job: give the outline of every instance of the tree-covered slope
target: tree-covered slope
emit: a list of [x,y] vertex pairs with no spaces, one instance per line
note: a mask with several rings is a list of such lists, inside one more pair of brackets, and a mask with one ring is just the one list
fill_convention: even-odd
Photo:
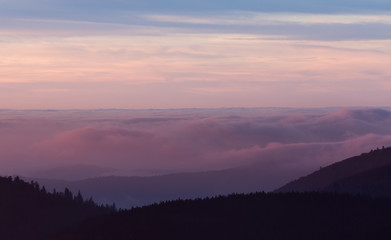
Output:
[[[361,193],[366,193],[371,194],[371,188],[376,188],[377,183],[382,185],[391,183],[391,180],[383,181],[377,177],[375,172],[382,174],[384,180],[391,177],[386,175],[391,173],[386,170],[380,170],[383,168],[389,168],[391,165],[391,148],[382,148],[347,159],[323,168],[311,174],[291,182],[276,190],[276,192],[290,192],[294,191],[298,192],[309,191],[327,191],[352,192],[348,188],[344,189],[344,186],[348,187],[349,183],[352,187],[355,185],[357,190],[360,188],[357,184],[365,184],[366,186],[370,186],[366,191],[362,191]],[[381,195],[381,192],[377,192],[376,196],[390,196],[386,193]],[[391,189],[391,184],[387,186]],[[352,191],[355,192],[360,192],[360,191]]]
[[90,199],[85,201],[79,192],[75,196],[67,189],[63,192],[58,192],[48,193],[44,188],[40,188],[38,184],[34,182],[28,183],[16,177],[0,177],[0,239],[11,240],[39,239],[45,236],[52,234],[61,229],[71,227],[91,217],[108,213],[114,210],[107,207],[98,206]]
[[151,205],[89,220],[75,228],[61,235],[57,235],[55,239],[62,240],[87,240],[91,239],[102,240],[110,239],[120,240],[131,239],[146,240],[165,239],[208,240],[223,239],[227,240],[236,239],[315,239],[319,240],[326,239],[391,239],[391,201],[387,199],[373,199],[369,197],[344,195],[325,193],[256,193],[247,195],[239,194],[208,199],[180,200]]
[[331,184],[325,188],[326,191],[335,192],[341,192],[355,194],[367,194],[376,197],[391,197],[391,165],[387,165],[381,167],[363,172],[343,179],[335,182]]

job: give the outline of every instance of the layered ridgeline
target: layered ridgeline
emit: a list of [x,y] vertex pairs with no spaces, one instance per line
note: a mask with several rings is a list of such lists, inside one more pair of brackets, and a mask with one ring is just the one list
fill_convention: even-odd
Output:
[[41,188],[36,182],[26,182],[16,177],[0,177],[0,239],[13,240],[40,239],[56,232],[60,230],[74,226],[89,218],[100,215],[106,214],[114,211],[114,206],[99,206],[94,203],[92,199],[84,200],[80,192],[74,196],[67,188],[64,192],[47,192],[45,188]]
[[[79,190],[86,196],[92,196],[95,201],[105,204],[115,202],[118,208],[130,208],[133,206],[141,206],[151,204],[162,201],[193,198],[201,198],[222,195],[226,195],[234,192],[239,193],[247,193],[259,191],[261,189],[272,190],[277,187],[268,185],[271,178],[275,182],[281,182],[276,186],[280,186],[293,178],[291,176],[293,172],[297,175],[301,175],[293,170],[280,168],[281,175],[277,175],[273,172],[264,170],[256,167],[242,167],[238,168],[216,171],[185,173],[177,173],[159,176],[141,177],[129,177],[113,176],[99,177],[81,180],[69,181],[50,179],[33,179],[46,187],[46,189],[63,189],[66,187],[75,192]],[[277,164],[274,168],[279,168]]]
[[368,153],[364,153],[359,156],[352,157],[323,168],[311,174],[291,182],[276,190],[276,192],[294,192],[317,191],[324,191],[339,192],[355,194],[368,194],[374,196],[391,197],[391,148],[383,148],[374,150]]
[[[298,189],[283,187],[279,191],[287,191],[287,193],[268,193],[236,194],[202,199],[169,201],[138,208],[116,212],[112,208],[98,207],[90,200],[85,202],[79,193],[74,197],[68,189],[63,193],[48,193],[35,183],[27,183],[17,178],[0,178],[1,201],[0,206],[1,221],[0,225],[1,239],[89,240],[94,239],[104,240],[109,239],[121,240],[130,239],[146,240],[153,239],[203,239],[207,240],[224,239],[319,239],[391,239],[391,198],[375,198],[365,195],[338,194],[336,190],[345,192],[359,185],[361,190],[366,189],[376,196],[387,196],[389,182],[391,148],[382,148],[329,166],[287,185],[294,186],[302,182],[304,187]],[[320,192],[329,190],[335,192]],[[305,192],[312,190],[319,192]]]
[[278,239],[342,239],[391,239],[391,198],[373,198],[367,195],[354,195],[337,192],[367,193],[379,196],[389,196],[391,183],[390,179],[391,167],[391,148],[382,148],[334,164],[293,182],[281,188],[275,193],[234,194],[230,196],[191,200],[181,200],[166,202],[119,212],[115,214],[91,219],[74,228],[55,236],[58,240],[117,239],[115,240],[130,239],[148,240],[153,239]]
[[[33,179],[50,189],[62,189],[66,187],[75,192],[81,190],[85,196],[92,196],[98,203],[110,203],[115,202],[119,208],[129,208],[133,206],[140,206],[168,200],[208,197],[233,193],[247,193],[261,190],[270,191],[293,179],[293,175],[300,176],[303,172],[282,168],[278,164],[268,166],[266,170],[255,166],[230,169],[217,171],[186,173],[178,173],[160,176],[142,177],[129,177],[111,176],[72,181],[48,179]],[[331,191],[370,194],[374,196],[391,196],[391,158],[391,148],[382,148],[336,163],[290,183],[280,188],[276,192],[303,191]],[[275,182],[281,182],[276,186],[270,186],[270,178]],[[280,174],[267,170],[276,168]]]

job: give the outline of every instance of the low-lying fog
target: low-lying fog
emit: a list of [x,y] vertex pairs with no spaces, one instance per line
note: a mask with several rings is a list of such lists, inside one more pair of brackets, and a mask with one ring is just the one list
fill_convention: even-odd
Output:
[[99,176],[149,176],[180,172],[194,172],[235,168],[243,166],[251,166],[279,174],[275,167],[302,172],[309,172],[339,160],[379,147],[391,145],[391,113],[389,109],[359,108],[296,109],[272,108],[258,108],[254,109],[199,109],[165,110],[100,110],[34,111],[0,110],[0,175],[21,175],[30,177],[68,179],[80,179]]

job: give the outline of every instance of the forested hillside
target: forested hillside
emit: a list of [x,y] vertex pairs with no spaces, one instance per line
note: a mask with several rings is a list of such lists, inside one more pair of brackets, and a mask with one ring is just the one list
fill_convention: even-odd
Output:
[[13,240],[40,239],[62,229],[73,226],[91,217],[106,214],[114,211],[114,206],[99,206],[94,203],[92,199],[84,200],[80,192],[74,196],[67,188],[64,192],[55,192],[49,193],[35,182],[28,183],[16,177],[0,177],[0,239],[9,240]]
[[355,193],[368,194],[374,196],[378,196],[391,197],[391,148],[382,147],[381,149],[373,150],[368,153],[364,153],[358,156],[352,157],[320,169],[313,173],[293,181],[276,190],[276,192],[294,192],[317,191],[327,191],[357,194]]
[[391,200],[389,196],[391,181],[391,148],[382,148],[339,162],[293,182],[274,193],[261,192],[248,194],[234,194],[202,199],[167,201],[133,209],[116,211],[114,206],[97,206],[91,199],[85,200],[79,192],[75,195],[67,189],[63,192],[48,192],[35,182],[28,183],[16,177],[0,178],[0,225],[1,239],[14,240],[24,239],[59,240],[127,240],[131,239],[144,240],[179,240],[252,239],[280,240],[285,239],[315,240],[380,239],[391,239]]
[[391,199],[374,199],[364,196],[357,196],[312,192],[314,193],[292,193],[278,194],[272,193],[236,194],[224,197],[190,200],[178,200],[120,212],[115,214],[92,219],[61,235],[57,235],[55,239],[62,240],[86,240],[90,239],[109,240],[121,240],[130,239],[147,240],[164,239],[209,240],[223,239],[227,240],[248,239],[309,239],[325,240],[348,239],[391,239]]

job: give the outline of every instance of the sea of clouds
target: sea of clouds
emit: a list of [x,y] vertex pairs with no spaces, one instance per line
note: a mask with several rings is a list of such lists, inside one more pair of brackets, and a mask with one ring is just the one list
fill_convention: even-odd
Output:
[[[40,177],[38,173],[61,167],[79,166],[101,168],[99,175],[147,176],[178,172],[193,172],[228,169],[242,167],[252,167],[259,169],[278,167],[294,171],[309,172],[343,159],[384,146],[391,146],[391,110],[383,108],[335,108],[313,109],[254,108],[250,109],[187,109],[165,110],[111,110],[27,111],[5,110],[0,111],[0,175],[20,175]],[[93,176],[86,170],[85,178]]]

